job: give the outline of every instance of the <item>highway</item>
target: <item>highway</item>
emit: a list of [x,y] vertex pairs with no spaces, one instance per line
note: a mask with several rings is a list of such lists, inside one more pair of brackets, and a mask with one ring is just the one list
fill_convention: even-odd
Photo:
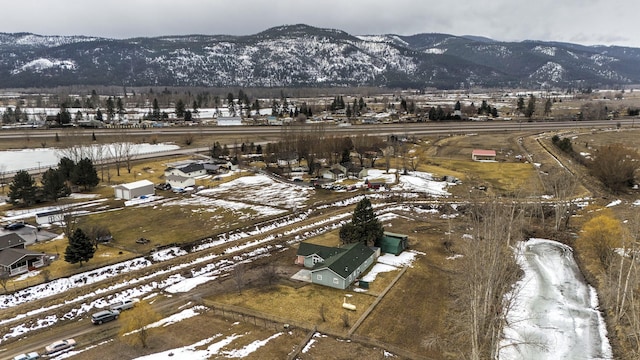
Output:
[[[383,136],[394,134],[429,135],[438,134],[461,133],[538,131],[544,131],[575,128],[598,128],[615,127],[619,125],[624,128],[635,127],[635,119],[624,119],[613,120],[533,122],[521,121],[488,121],[401,123],[342,126],[331,124],[325,124],[324,133],[352,135],[363,134]],[[0,134],[0,139],[13,139],[27,136],[31,138],[50,138],[62,133],[80,136],[86,136],[94,133],[98,136],[121,135],[133,136],[158,134],[167,135],[171,134],[178,135],[194,134],[228,136],[236,136],[244,138],[249,138],[253,136],[277,136],[283,132],[282,126],[191,126],[187,127],[136,128],[103,128],[99,129],[81,128],[63,129],[59,128],[47,129],[1,129]],[[304,124],[309,128],[314,125]]]

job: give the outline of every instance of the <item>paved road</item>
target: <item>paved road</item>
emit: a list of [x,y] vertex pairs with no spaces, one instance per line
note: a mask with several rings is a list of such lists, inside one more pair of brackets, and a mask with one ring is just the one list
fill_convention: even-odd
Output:
[[[406,134],[418,135],[460,133],[491,132],[542,131],[572,128],[591,128],[614,127],[619,124],[623,127],[635,127],[635,119],[618,119],[616,120],[539,122],[513,121],[457,122],[396,123],[390,124],[339,126],[328,124],[324,127],[325,133],[336,134],[373,134],[377,135]],[[223,127],[219,126],[203,127],[193,127],[148,128],[144,129],[135,128],[121,129],[91,129],[73,128],[69,134],[80,136],[90,136],[92,132],[98,135],[122,135],[123,131],[128,135],[172,134],[177,135],[193,134],[220,135],[236,135],[243,138],[268,135],[276,136],[282,133],[282,126],[233,126]],[[32,138],[47,137],[54,137],[56,133],[64,133],[67,129],[33,129],[11,130],[3,129],[0,133],[0,139],[21,138],[27,136]]]

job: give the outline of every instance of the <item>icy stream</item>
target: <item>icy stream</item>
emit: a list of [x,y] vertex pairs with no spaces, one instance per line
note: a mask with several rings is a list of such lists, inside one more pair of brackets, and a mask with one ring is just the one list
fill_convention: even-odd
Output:
[[517,292],[515,305],[508,316],[508,326],[504,333],[505,337],[501,344],[500,360],[530,359],[540,360],[577,359],[612,359],[612,354],[603,317],[598,308],[598,299],[595,289],[585,282],[574,260],[572,247],[554,241],[541,239],[531,239],[520,244],[518,254],[518,261],[525,273],[523,278],[516,287]]

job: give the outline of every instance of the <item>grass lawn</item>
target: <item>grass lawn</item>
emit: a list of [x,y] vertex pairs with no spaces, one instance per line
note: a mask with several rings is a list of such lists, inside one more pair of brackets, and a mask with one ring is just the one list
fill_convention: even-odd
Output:
[[440,158],[432,160],[438,163],[440,167],[450,169],[456,172],[465,174],[462,179],[467,178],[474,184],[483,184],[491,188],[498,193],[512,193],[523,190],[540,193],[541,189],[537,181],[531,181],[538,178],[536,169],[530,163],[508,162],[478,162],[469,160],[447,159]]
[[68,243],[66,238],[53,240],[39,243],[29,246],[30,250],[58,256],[50,265],[37,271],[38,275],[17,281],[10,280],[8,288],[17,289],[34,285],[45,281],[45,270],[48,271],[48,278],[52,279],[69,276],[76,273],[98,268],[133,258],[137,255],[127,251],[116,248],[105,246],[99,246],[92,259],[80,266],[80,264],[71,264],[64,261],[64,253]]
[[[320,330],[325,329],[344,334],[349,330],[344,325],[342,317],[346,311],[352,326],[376,298],[369,295],[340,290],[313,284],[309,284],[299,288],[283,285],[278,285],[269,287],[244,290],[240,293],[233,293],[221,295],[210,299],[215,302],[237,306],[253,310],[265,314],[308,324],[312,326],[317,325]],[[343,299],[345,294],[352,294],[348,301],[357,307],[357,311],[348,311],[342,308]],[[320,307],[324,304],[325,321],[322,320]]]

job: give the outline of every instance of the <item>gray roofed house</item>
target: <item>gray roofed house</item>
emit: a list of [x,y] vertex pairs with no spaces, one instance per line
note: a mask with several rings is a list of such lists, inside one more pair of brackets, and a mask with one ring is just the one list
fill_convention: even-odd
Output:
[[177,167],[170,167],[165,170],[165,176],[173,175],[194,178],[198,176],[202,176],[207,174],[207,170],[205,168],[204,164],[200,163],[192,163]]
[[305,242],[301,242],[298,249],[297,253],[296,264],[303,265],[308,268],[313,268],[317,263],[322,262],[334,255],[341,252],[346,251],[346,249],[342,248],[329,247]]
[[0,237],[0,251],[10,248],[19,248],[24,249],[26,245],[26,241],[16,233],[9,233]]
[[311,282],[322,285],[341,289],[345,289],[351,285],[354,281],[372,265],[375,259],[375,252],[370,248],[360,243],[354,243],[335,248],[305,243],[301,243],[297,253],[298,257],[296,263],[305,265],[312,264],[311,275]]
[[46,254],[27,250],[25,247],[25,240],[16,234],[12,233],[0,237],[0,270],[8,272],[12,276],[28,272],[29,270],[41,267],[45,265],[44,258]]

